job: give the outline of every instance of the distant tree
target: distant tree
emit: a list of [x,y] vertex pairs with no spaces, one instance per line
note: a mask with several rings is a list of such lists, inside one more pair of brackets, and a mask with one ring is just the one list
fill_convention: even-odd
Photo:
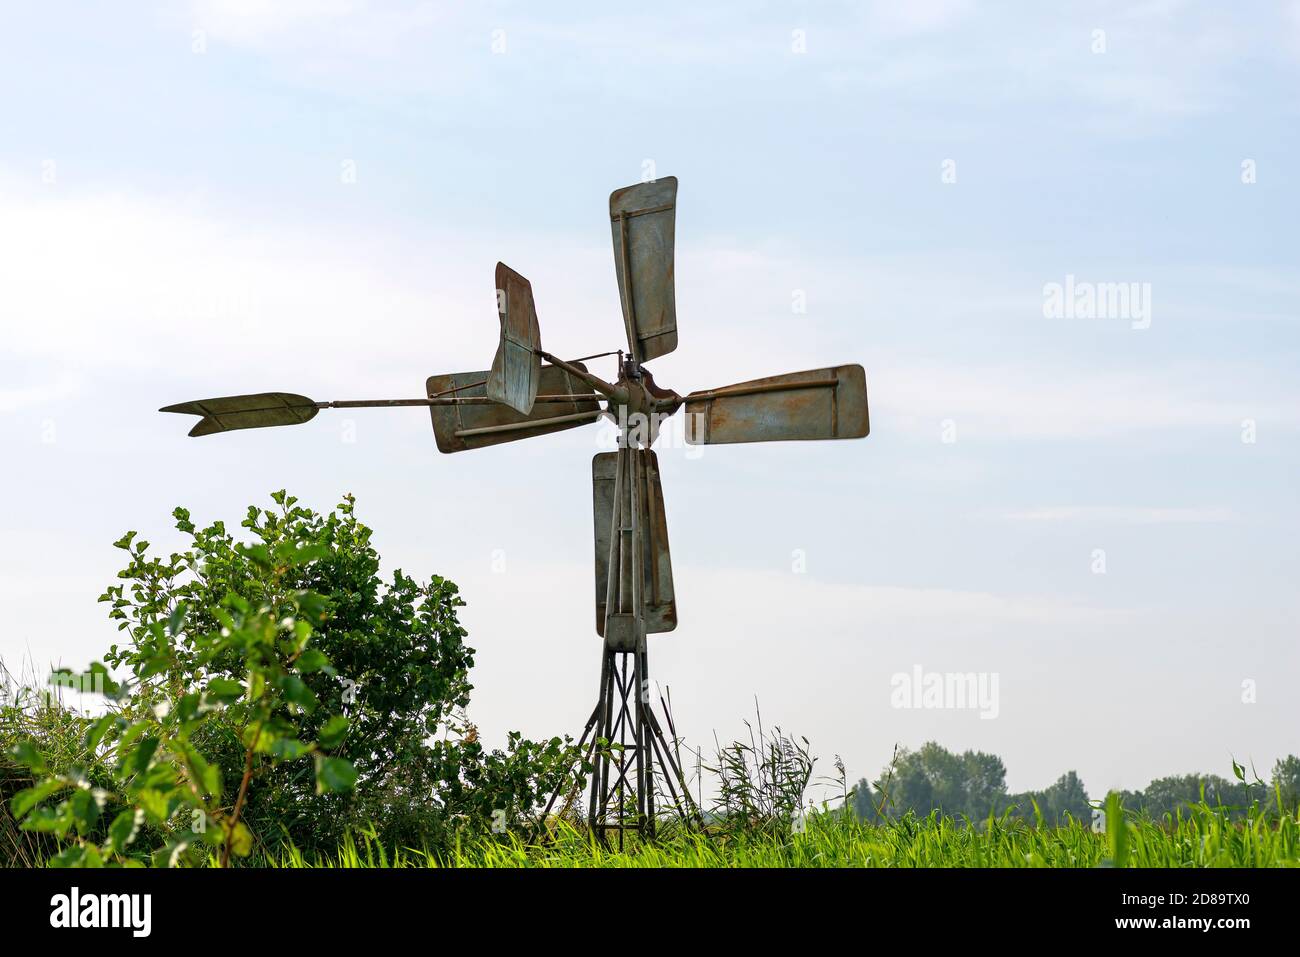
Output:
[[1300,805],[1300,757],[1290,755],[1277,761],[1273,769],[1271,782],[1273,793],[1270,797],[1275,809],[1287,814],[1295,815]]
[[1013,808],[1014,816],[1036,823],[1039,816],[1035,813],[1035,804],[1044,824],[1054,826],[1066,823],[1067,815],[1077,821],[1091,821],[1092,810],[1085,787],[1075,771],[1071,770],[1062,775],[1057,781],[1045,790],[1029,791],[1006,795],[1004,806]]
[[1119,790],[1117,792],[1122,807],[1129,810],[1140,810],[1144,804],[1144,796],[1142,791]]
[[921,815],[937,810],[949,816],[982,819],[997,808],[1005,794],[1005,765],[996,755],[970,751],[956,755],[934,742],[927,742],[916,751],[902,750],[897,755],[887,793],[886,814],[896,817],[910,810]]
[[965,802],[964,813],[973,818],[987,817],[989,813],[998,811],[1006,793],[1006,769],[1001,759],[995,755],[980,752],[966,751],[960,757],[960,772],[963,778],[963,789]]
[[878,786],[884,781],[874,783],[865,778],[858,781],[853,791],[853,802],[852,806],[855,814],[860,820],[876,822],[879,818],[878,809],[882,803],[883,796]]
[[1233,808],[1235,813],[1242,813],[1249,807],[1253,797],[1249,786],[1242,782],[1233,782],[1217,775],[1188,774],[1160,778],[1152,781],[1141,793],[1139,808],[1153,818],[1160,818],[1166,815],[1176,815],[1180,810],[1203,800],[1212,807],[1223,806]]
[[[1005,789],[1005,766],[998,756],[972,751],[955,754],[932,741],[915,750],[899,749],[892,764],[874,783],[864,779],[856,787],[853,807],[860,819],[870,821],[899,817],[910,811],[922,817],[936,810],[950,817],[966,817],[975,821],[1010,810],[1015,817],[1036,823],[1035,804],[1046,826],[1059,826],[1069,818],[1084,822],[1092,821],[1093,809],[1083,782],[1075,770],[1067,771],[1048,788],[1008,794]],[[1159,819],[1201,802],[1228,809],[1230,817],[1241,818],[1256,802],[1277,814],[1279,800],[1283,813],[1295,814],[1300,808],[1300,757],[1289,755],[1275,763],[1269,792],[1244,769],[1240,769],[1237,782],[1211,774],[1176,775],[1155,779],[1143,790],[1118,792],[1123,808]]]

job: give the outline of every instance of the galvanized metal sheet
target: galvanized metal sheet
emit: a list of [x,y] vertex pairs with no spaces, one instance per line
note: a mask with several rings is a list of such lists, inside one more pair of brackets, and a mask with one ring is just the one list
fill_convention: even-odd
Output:
[[[632,451],[634,466],[641,471],[640,495],[643,550],[642,569],[646,633],[670,632],[676,627],[677,617],[663,495],[656,454],[647,448]],[[606,617],[618,452],[596,454],[592,462],[596,615],[596,628],[599,635],[606,637]],[[620,553],[616,563],[622,570],[622,605],[613,609],[615,615],[632,613],[631,566],[630,555]],[[631,515],[630,484],[624,480],[622,491],[624,515]],[[624,533],[623,542],[631,538],[630,534]],[[623,521],[623,527],[630,527],[630,521]]]
[[693,393],[685,397],[686,437],[690,444],[719,444],[771,441],[862,438],[870,432],[865,374],[861,365],[845,365],[763,378],[718,389]]
[[541,359],[538,353],[541,347],[539,327],[530,282],[514,270],[499,262],[495,268],[496,295],[500,324],[500,338],[486,387],[487,396],[508,406],[523,415],[529,415],[538,391],[541,372]]
[[159,411],[198,415],[202,417],[190,432],[189,436],[199,436],[234,430],[301,424],[315,417],[318,411],[317,404],[311,399],[301,395],[286,393],[262,393],[247,395],[221,397],[177,404],[165,407]]
[[[532,411],[526,416],[505,405],[481,401],[485,395],[489,371],[433,376],[426,381],[426,394],[430,397],[479,398],[476,404],[434,405],[430,408],[437,446],[443,453],[448,453],[489,446],[569,429],[596,421],[601,407],[598,401],[588,399],[553,401],[544,398],[534,403]],[[539,391],[544,396],[591,394],[587,384],[559,368],[549,365],[540,371]],[[477,432],[481,429],[502,429],[501,431]]]
[[675,306],[674,255],[675,206],[677,186],[676,177],[664,177],[653,182],[634,185],[613,192],[610,197],[611,227],[620,300],[628,333],[630,351],[637,360],[647,361],[673,351],[678,343]]

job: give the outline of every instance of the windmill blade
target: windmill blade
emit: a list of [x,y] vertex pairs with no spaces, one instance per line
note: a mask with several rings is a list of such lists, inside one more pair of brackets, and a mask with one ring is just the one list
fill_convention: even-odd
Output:
[[201,419],[188,434],[194,437],[235,430],[300,424],[315,417],[320,408],[313,400],[300,395],[276,392],[214,398],[177,404],[164,407],[158,411],[199,415]]
[[499,262],[495,274],[497,303],[500,322],[500,341],[487,381],[486,395],[525,416],[530,414],[538,391],[541,372],[540,333],[530,282],[518,273]]
[[[640,506],[643,549],[641,562],[645,633],[660,633],[675,630],[677,618],[662,485],[655,452],[648,449],[636,449],[628,456],[635,474],[619,476],[618,452],[596,453],[592,463],[595,564],[596,627],[600,637],[607,637],[607,631],[630,630],[633,611],[632,563],[625,533],[632,507],[630,480],[638,481],[637,500]],[[609,581],[611,568],[619,569],[618,580],[611,590]],[[626,645],[628,636],[608,635]],[[612,531],[616,526],[620,530],[617,538]]]
[[[437,446],[441,452],[448,453],[484,447],[569,429],[596,421],[603,412],[586,383],[566,370],[549,365],[540,369],[538,384],[543,395],[536,401],[530,413],[524,414],[488,398],[486,389],[491,372],[477,372],[430,376],[426,385]],[[574,363],[577,368],[587,371],[581,363]],[[455,395],[456,401],[448,399],[434,400]]]
[[675,309],[674,265],[676,177],[664,177],[653,182],[634,185],[612,192],[609,202],[615,263],[621,303],[631,356],[638,361],[647,361],[674,351],[678,343]]
[[686,414],[686,438],[689,444],[718,444],[775,441],[862,438],[869,433],[869,423],[865,374],[861,365],[846,365],[758,379],[710,391],[692,393],[684,398]]

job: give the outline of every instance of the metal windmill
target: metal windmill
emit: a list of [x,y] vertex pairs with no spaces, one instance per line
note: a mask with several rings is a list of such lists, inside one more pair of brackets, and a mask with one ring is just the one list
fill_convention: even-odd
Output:
[[168,406],[161,410],[202,416],[189,435],[304,423],[326,408],[428,406],[438,448],[445,453],[475,449],[586,425],[607,416],[619,425],[618,451],[597,453],[592,462],[594,518],[596,631],[604,640],[599,695],[579,744],[592,768],[587,813],[589,824],[603,839],[610,830],[654,833],[657,772],[661,774],[678,814],[696,814],[678,761],[650,701],[647,635],[674,630],[677,617],[660,472],[653,446],[663,419],[686,406],[685,438],[691,444],[862,438],[869,430],[865,374],[861,365],[846,365],[775,376],[685,395],[657,386],[644,363],[673,351],[678,343],[674,287],[674,234],[677,179],[669,177],[617,190],[609,198],[609,217],[628,352],[618,351],[618,381],[610,383],[589,372],[581,359],[566,362],[543,351],[531,287],[525,278],[500,262],[495,269],[501,340],[490,370],[429,377],[424,398],[318,402],[300,395],[279,392],[217,398]]

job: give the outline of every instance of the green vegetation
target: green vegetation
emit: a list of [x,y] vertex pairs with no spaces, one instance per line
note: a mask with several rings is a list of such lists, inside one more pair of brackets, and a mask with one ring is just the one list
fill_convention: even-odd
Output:
[[[181,508],[173,516],[189,547],[161,559],[133,532],[114,543],[127,557],[117,582],[100,596],[122,637],[85,671],[22,679],[0,670],[0,866],[533,867],[828,867],[1300,866],[1300,757],[1282,759],[1267,783],[1233,763],[1235,781],[1200,775],[1158,779],[1142,791],[1092,800],[1073,771],[1043,791],[1007,794],[1002,760],[979,752],[951,753],[934,743],[896,754],[879,779],[850,788],[838,757],[827,800],[810,801],[816,761],[807,742],[755,721],[746,740],[718,746],[690,784],[707,798],[702,831],[664,820],[656,841],[617,850],[592,842],[572,809],[541,823],[537,809],[554,789],[580,787],[587,770],[567,737],[534,742],[512,733],[504,750],[486,751],[467,716],[473,655],[456,615],[461,602],[454,584],[436,576],[421,583],[399,571],[383,583],[370,531],[355,518],[351,497],[323,516],[278,491],[272,509],[248,508],[240,541],[219,521],[200,529]],[[64,706],[65,696],[87,690],[99,705],[89,713]]]
[[[349,829],[370,828],[385,842],[437,846],[517,820],[563,780],[576,755],[566,738],[533,743],[511,733],[506,751],[486,751],[464,713],[472,687],[467,676],[474,659],[455,612],[462,603],[453,584],[436,576],[421,584],[397,570],[390,584],[381,582],[370,530],[356,519],[350,497],[326,517],[311,511],[282,491],[271,496],[276,508],[250,507],[241,525],[249,541],[238,542],[221,521],[199,529],[184,508],[175,510],[176,530],[189,538],[189,548],[160,559],[131,531],[114,544],[128,556],[117,583],[100,595],[124,640],[85,672],[53,675],[56,692],[88,692],[107,703],[107,712],[88,717],[61,707],[58,698],[28,689],[0,705],[0,782],[7,861],[79,866],[200,863],[211,852],[221,864],[280,843],[315,849],[336,849]],[[114,680],[109,665],[128,676]]]
[[442,853],[386,848],[373,838],[347,839],[337,853],[311,856],[289,847],[255,862],[270,867],[1012,867],[1300,867],[1300,830],[1294,817],[1276,823],[1261,814],[1244,822],[1231,821],[1210,805],[1200,805],[1170,821],[1157,822],[1141,815],[1115,814],[1110,832],[1095,832],[1081,823],[1041,828],[1015,818],[995,819],[973,826],[934,814],[920,820],[910,815],[891,823],[875,826],[838,813],[811,815],[801,833],[668,830],[654,843],[618,852],[597,845],[585,832],[563,825],[546,842],[530,845],[513,834],[467,842]]
[[[934,810],[951,817],[975,820],[1007,814],[1029,821],[1056,825],[1092,820],[1099,805],[1088,794],[1076,771],[1067,771],[1052,786],[1040,791],[1008,793],[1005,786],[1006,768],[998,756],[970,750],[956,755],[932,741],[915,750],[900,750],[876,782],[860,781],[854,789],[854,807],[859,817],[873,821],[888,821],[909,813],[922,817]],[[1300,758],[1293,755],[1277,760],[1268,782],[1234,763],[1234,782],[1213,774],[1192,774],[1155,779],[1144,790],[1119,793],[1125,809],[1143,812],[1153,820],[1160,820],[1203,803],[1213,805],[1234,820],[1244,820],[1255,805],[1271,816],[1296,815],[1300,784]]]

